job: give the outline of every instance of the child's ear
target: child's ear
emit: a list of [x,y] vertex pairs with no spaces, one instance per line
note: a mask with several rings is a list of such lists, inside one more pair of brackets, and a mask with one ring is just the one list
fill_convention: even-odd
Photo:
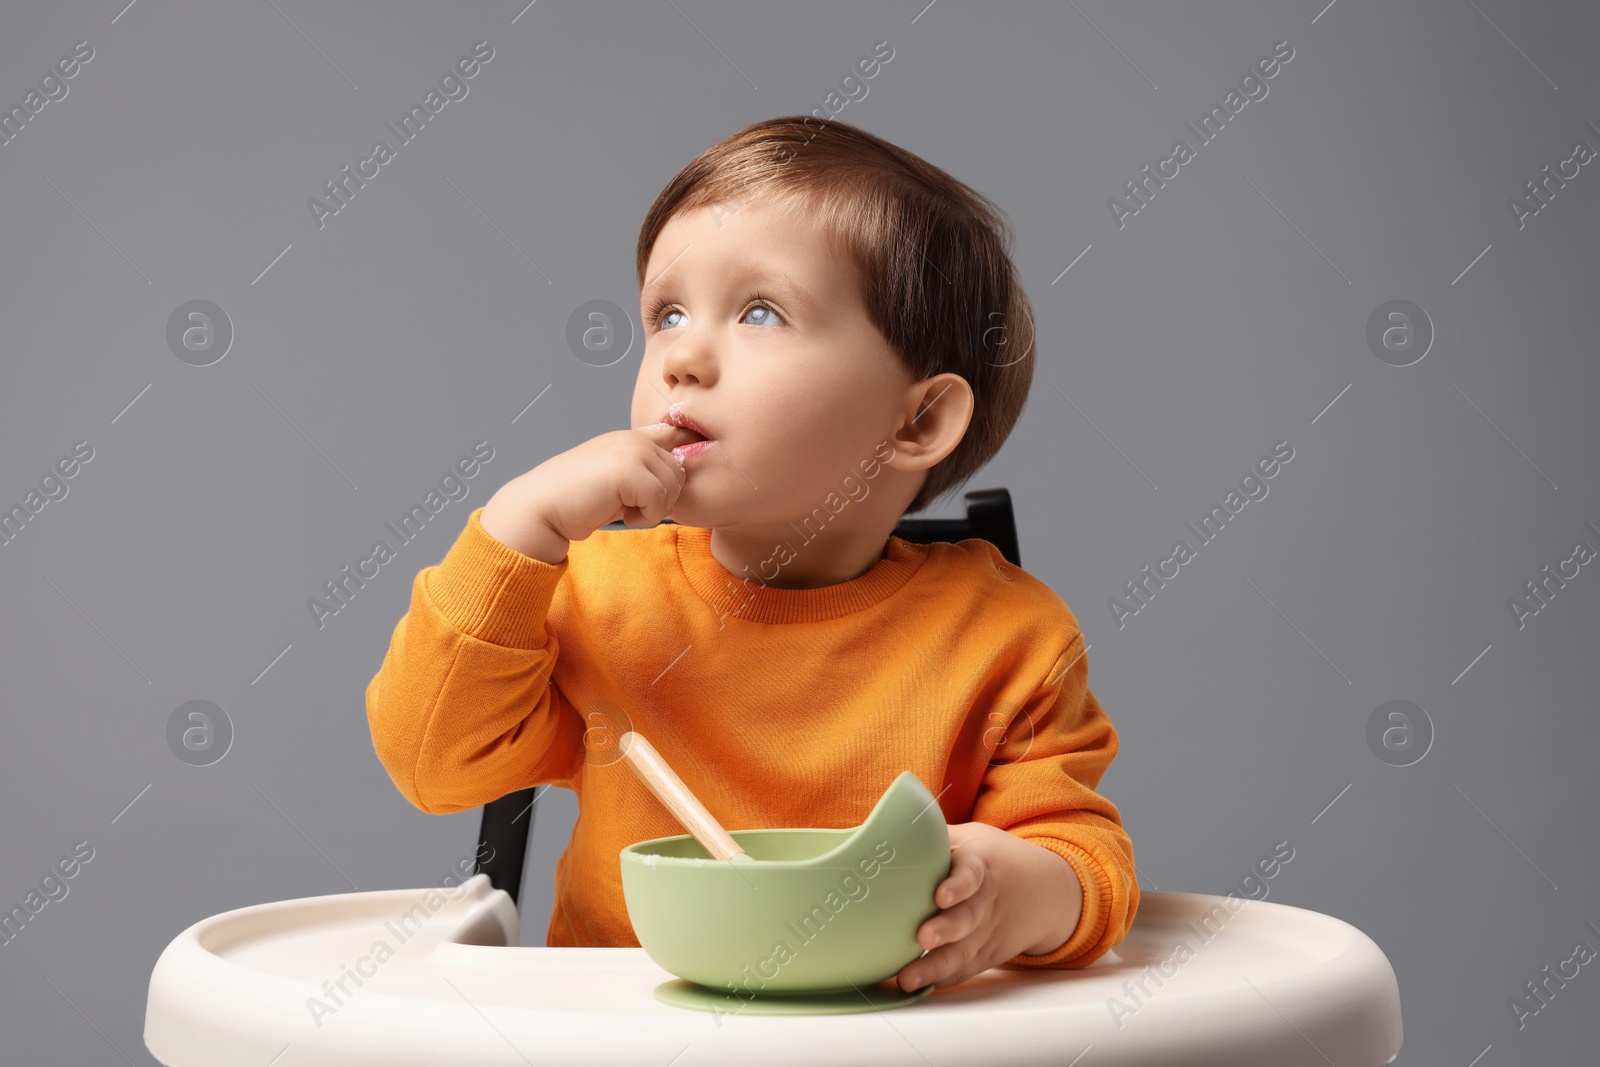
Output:
[[974,408],[974,395],[970,384],[958,374],[947,372],[914,383],[905,392],[901,423],[893,436],[894,457],[887,465],[902,471],[924,470],[933,467],[957,447],[969,425]]

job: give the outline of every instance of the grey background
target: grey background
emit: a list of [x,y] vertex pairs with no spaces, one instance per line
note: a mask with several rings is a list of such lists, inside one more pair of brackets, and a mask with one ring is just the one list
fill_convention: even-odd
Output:
[[[0,900],[9,908],[79,839],[95,857],[0,955],[0,1025],[7,1063],[153,1062],[140,1041],[148,972],[168,940],[199,918],[254,902],[433,883],[473,848],[478,812],[433,818],[404,802],[373,755],[362,699],[420,568],[438,562],[473,509],[511,476],[626,420],[638,353],[607,369],[585,365],[566,348],[566,318],[583,301],[608,298],[638,314],[632,250],[643,211],[692,155],[749,121],[815,109],[856,60],[887,39],[895,57],[838,116],[903,145],[998,200],[1019,230],[1015,253],[1039,320],[1039,367],[1025,415],[1004,450],[967,488],[1004,485],[1015,495],[1024,564],[1075,609],[1090,643],[1091,684],[1121,733],[1122,752],[1102,784],[1134,837],[1144,887],[1225,893],[1282,839],[1296,849],[1267,898],[1340,916],[1375,938],[1399,974],[1407,1065],[1592,1061],[1600,979],[1589,966],[1520,1031],[1507,1002],[1598,922],[1596,711],[1600,578],[1591,564],[1520,631],[1506,601],[1598,524],[1594,293],[1600,164],[1592,163],[1520,232],[1505,201],[1582,139],[1600,149],[1600,10],[1583,3],[1189,3],[750,5],[692,0],[605,8],[567,3],[352,4],[10,3],[0,13],[0,103],[9,109],[80,39],[96,56],[1,154],[0,502],[9,508],[81,438],[96,456],[0,555],[4,732],[0,748]],[[305,604],[481,438],[497,451],[470,487],[320,631]],[[483,38],[496,54],[456,101],[319,232],[305,203]],[[1282,439],[1296,457],[1146,608],[1119,630],[1105,603]],[[1120,232],[1105,203],[1282,39],[1296,57]],[[1419,303],[1437,329],[1430,353],[1412,367],[1387,366],[1364,343],[1368,315],[1391,298]],[[164,342],[169,314],[200,297],[225,308],[237,334],[227,357],[203,369],[180,362]],[[196,769],[167,749],[167,718],[192,698],[222,705],[237,734],[223,761]],[[1397,769],[1368,750],[1366,720],[1392,698],[1421,705],[1437,733],[1423,761]],[[568,793],[541,800],[524,942],[543,943],[553,863],[574,816]]]

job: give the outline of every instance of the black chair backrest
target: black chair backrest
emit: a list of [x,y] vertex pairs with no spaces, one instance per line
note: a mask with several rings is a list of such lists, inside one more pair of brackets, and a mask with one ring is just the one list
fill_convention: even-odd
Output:
[[[505,891],[518,904],[528,845],[534,825],[536,791],[535,787],[513,792],[483,806],[478,854],[489,858],[478,862],[474,872],[488,873],[492,886]],[[993,544],[1013,566],[1021,567],[1013,509],[1008,489],[1000,487],[966,492],[966,517],[950,519],[926,518],[901,518],[892,534],[912,543],[956,542],[970,538],[980,538]],[[646,529],[616,522],[602,529]]]

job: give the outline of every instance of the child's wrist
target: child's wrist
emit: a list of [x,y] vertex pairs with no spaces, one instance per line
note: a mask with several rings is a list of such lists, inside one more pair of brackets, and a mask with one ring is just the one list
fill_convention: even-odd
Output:
[[485,532],[499,542],[528,557],[552,565],[558,565],[565,559],[571,542],[556,532],[526,507],[517,508],[498,498],[498,493],[484,508],[479,517],[479,522]]
[[1035,905],[1029,912],[1046,918],[1038,941],[1022,952],[1026,955],[1035,956],[1048,955],[1060,949],[1073,935],[1081,921],[1084,899],[1081,881],[1075,868],[1057,852],[1035,842],[1030,842],[1043,855],[1033,854],[1033,862],[1037,865],[1032,873]]
[[567,556],[570,545],[570,541],[539,523],[533,523],[527,536],[520,545],[511,546],[533,559],[555,566],[563,562]]

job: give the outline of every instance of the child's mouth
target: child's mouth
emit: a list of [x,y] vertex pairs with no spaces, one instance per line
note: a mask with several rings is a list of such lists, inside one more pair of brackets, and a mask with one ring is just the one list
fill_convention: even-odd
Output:
[[714,445],[714,439],[706,438],[698,432],[687,427],[673,426],[667,447],[678,458],[683,461],[703,453]]
[[709,439],[693,429],[680,426],[672,426],[668,439],[671,443],[667,447],[674,450],[680,447],[708,441]]

